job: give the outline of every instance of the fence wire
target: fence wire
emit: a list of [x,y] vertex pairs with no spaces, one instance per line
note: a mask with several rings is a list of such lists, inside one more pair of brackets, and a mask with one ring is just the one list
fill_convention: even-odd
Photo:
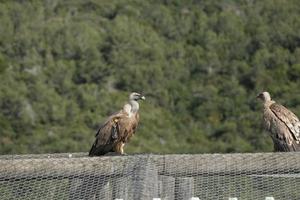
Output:
[[156,198],[167,200],[177,199],[182,200],[194,199],[209,200],[236,198],[240,200],[253,199],[257,200],[272,197],[276,199],[300,200],[300,153],[266,153],[244,154],[212,154],[190,155],[136,155],[118,156],[88,157],[83,152],[75,154],[56,154],[0,156],[0,200],[18,199],[27,200],[43,199],[48,200],[64,199],[68,200],[83,199],[92,200],[96,199],[107,200],[115,199],[132,200],[144,200]]

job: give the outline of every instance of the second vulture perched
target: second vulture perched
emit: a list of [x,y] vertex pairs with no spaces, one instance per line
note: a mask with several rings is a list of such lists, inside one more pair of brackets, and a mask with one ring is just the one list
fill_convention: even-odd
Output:
[[129,98],[129,102],[123,106],[123,109],[116,113],[110,116],[102,126],[98,130],[96,134],[96,138],[94,143],[89,153],[89,156],[97,156],[104,155],[110,152],[112,152],[120,154],[124,154],[124,149],[123,151],[124,146],[134,134],[138,125],[139,119],[139,115],[138,111],[139,109],[139,105],[138,100],[144,100],[145,97],[138,93],[134,93],[136,92],[130,94]]
[[264,125],[267,131],[269,131],[273,141],[274,145],[274,150],[277,151],[287,152],[292,151],[300,151],[300,123],[298,117],[292,112],[283,106],[279,104],[272,100],[268,92],[262,92],[256,97],[262,100],[264,106],[263,115]]

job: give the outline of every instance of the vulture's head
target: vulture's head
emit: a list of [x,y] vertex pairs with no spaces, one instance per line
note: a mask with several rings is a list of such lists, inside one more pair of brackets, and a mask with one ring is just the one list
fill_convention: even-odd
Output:
[[138,93],[134,92],[130,94],[129,99],[130,100],[138,101],[139,100],[145,100],[145,97],[142,95]]
[[256,98],[262,100],[264,102],[271,101],[271,98],[269,93],[265,91],[260,93],[259,93]]

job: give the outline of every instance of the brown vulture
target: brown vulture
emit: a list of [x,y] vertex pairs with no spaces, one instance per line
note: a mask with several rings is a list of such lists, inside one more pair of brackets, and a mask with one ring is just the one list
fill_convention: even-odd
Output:
[[263,101],[263,107],[264,105],[263,114],[263,120],[265,128],[269,132],[274,144],[274,151],[286,152],[293,151],[300,151],[300,144],[299,146],[300,139],[300,123],[298,117],[292,112],[283,106],[279,104],[272,100],[268,92],[262,92],[256,97]]
[[128,104],[127,102],[120,111],[108,117],[108,118],[104,123],[98,130],[95,137],[96,137],[94,144],[93,144],[89,153],[89,156],[97,156],[104,155],[111,152],[119,154],[124,154],[124,149],[123,151],[124,146],[134,134],[137,128],[139,121],[139,115],[138,111],[139,109],[139,105],[138,100],[145,100],[145,97],[138,93],[130,93]]

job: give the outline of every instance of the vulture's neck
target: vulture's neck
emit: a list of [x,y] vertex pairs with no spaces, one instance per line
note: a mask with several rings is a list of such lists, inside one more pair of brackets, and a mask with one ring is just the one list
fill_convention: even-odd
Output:
[[139,105],[137,101],[133,100],[130,100],[129,102],[131,106],[131,111],[129,111],[133,114],[137,113],[139,109]]
[[276,102],[272,100],[268,100],[264,102],[264,107],[267,108],[269,107],[274,103]]

